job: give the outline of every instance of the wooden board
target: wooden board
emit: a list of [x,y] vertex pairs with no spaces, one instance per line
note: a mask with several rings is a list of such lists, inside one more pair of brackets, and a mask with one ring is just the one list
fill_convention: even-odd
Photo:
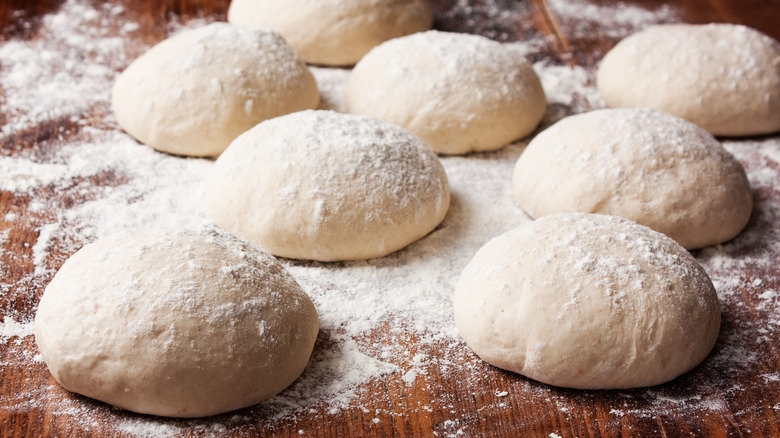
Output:
[[[46,231],[43,227],[64,217],[62,213],[96,196],[96,187],[121,187],[126,176],[109,171],[75,179],[67,191],[38,183],[32,189],[0,192],[0,242],[0,435],[5,436],[350,436],[477,436],[500,437],[533,436],[780,436],[780,357],[778,353],[780,316],[780,254],[778,250],[780,199],[780,136],[727,141],[727,146],[745,165],[755,186],[756,207],[749,227],[733,243],[695,252],[713,277],[723,304],[723,330],[714,351],[703,365],[674,381],[657,387],[626,391],[580,391],[555,388],[485,365],[463,345],[451,340],[422,341],[419,330],[393,330],[391,318],[354,341],[370,355],[390,342],[404,348],[409,356],[395,360],[401,371],[360,384],[346,405],[314,404],[303,410],[281,410],[262,405],[208,419],[190,420],[162,419],[130,413],[69,393],[56,385],[38,355],[30,325],[38,300],[56,268],[85,241],[61,243],[43,252],[36,245]],[[541,68],[564,67],[570,76],[582,75],[572,98],[551,103],[548,121],[599,106],[592,89],[593,71],[603,54],[621,38],[651,23],[684,21],[694,23],[717,21],[747,24],[780,40],[780,5],[773,1],[745,0],[683,0],[670,4],[648,0],[619,3],[591,0],[558,1],[435,0],[436,29],[482,34],[501,41],[530,43],[529,57]],[[105,60],[114,71],[178,28],[226,18],[227,0],[112,1],[4,0],[0,4],[0,47],[57,39],[51,33],[53,17],[62,16],[64,7],[100,11],[100,19],[87,20],[83,35],[120,36],[124,58]],[[83,106],[63,104],[71,112],[38,114],[34,108],[10,108],[12,93],[0,82],[0,156],[46,163],[68,144],[91,142],[90,127],[118,131],[104,99]],[[22,62],[0,58],[0,81]],[[321,336],[317,349],[322,353],[329,349],[328,337]],[[495,154],[502,159],[521,150],[517,147]],[[413,368],[414,357],[427,358],[425,367]],[[96,50],[86,57],[114,53]],[[490,162],[491,154],[473,158]],[[421,372],[409,380],[409,369]]]

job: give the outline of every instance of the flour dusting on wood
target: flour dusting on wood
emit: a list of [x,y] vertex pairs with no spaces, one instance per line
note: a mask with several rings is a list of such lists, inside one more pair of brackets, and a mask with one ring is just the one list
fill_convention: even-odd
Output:
[[[582,409],[582,399],[607,400],[611,409],[597,420],[615,428],[627,414],[650,420],[663,415],[713,415],[744,407],[750,390],[742,384],[747,368],[765,366],[778,339],[780,320],[780,273],[772,269],[780,256],[780,138],[725,141],[726,148],[745,164],[757,201],[749,226],[735,241],[693,252],[716,283],[725,321],[715,350],[699,368],[668,384],[649,389],[605,392],[570,392],[497,371],[481,362],[461,341],[452,319],[452,291],[463,267],[486,241],[530,219],[511,201],[511,172],[528,139],[522,140],[493,153],[441,158],[453,189],[452,207],[441,226],[424,239],[388,257],[358,262],[324,263],[281,260],[316,303],[323,324],[312,360],[300,380],[271,401],[252,408],[212,418],[191,421],[160,419],[125,413],[67,392],[49,380],[31,334],[33,311],[45,285],[70,254],[98,238],[143,226],[196,226],[209,222],[201,203],[202,180],[213,162],[162,154],[135,142],[119,130],[108,106],[114,76],[146,47],[132,38],[139,25],[127,19],[127,12],[116,6],[95,6],[84,0],[68,0],[44,18],[33,39],[0,42],[0,188],[16,201],[1,217],[8,228],[21,223],[39,231],[38,241],[22,242],[12,232],[0,236],[3,279],[0,283],[0,361],[3,367],[17,368],[53,384],[24,390],[0,400],[0,409],[15,412],[48,412],[67,417],[82,431],[111,430],[133,436],[219,436],[229,430],[249,434],[255,429],[294,428],[299,417],[316,415],[327,425],[348,412],[360,412],[366,419],[366,430],[379,430],[388,418],[403,420],[436,412],[450,419],[432,426],[436,436],[460,436],[472,434],[474,417],[456,412],[456,401],[469,398],[485,400],[483,411],[520,410],[529,397],[545,403],[551,410],[538,413],[558,425]],[[509,30],[532,13],[528,2],[510,6],[496,0],[474,3],[458,0],[438,18],[442,29],[460,27],[520,46],[534,63],[549,99],[548,112],[540,130],[563,117],[603,106],[593,83],[593,71],[545,58],[552,38],[527,29],[516,39]],[[626,35],[650,23],[677,20],[672,6],[653,11],[621,4],[616,15],[586,8],[573,28],[574,36],[605,25],[610,37]],[[314,68],[323,96],[322,107],[343,109],[341,97],[348,70]],[[395,403],[371,397],[387,388],[401,387],[423,394],[416,401]],[[550,1],[552,12],[569,23],[578,15],[575,2]],[[764,374],[765,390],[780,391],[780,377],[769,370]],[[469,28],[474,13],[491,18],[493,28]],[[171,24],[169,30],[203,25],[201,20]],[[10,260],[27,270],[10,274],[4,267]],[[447,388],[433,382],[451,382]]]

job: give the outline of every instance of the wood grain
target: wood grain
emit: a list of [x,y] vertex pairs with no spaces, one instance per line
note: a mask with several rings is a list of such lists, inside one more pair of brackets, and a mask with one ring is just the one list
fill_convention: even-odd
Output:
[[[33,337],[0,339],[0,436],[26,437],[49,436],[132,436],[117,426],[136,420],[170,427],[177,436],[243,436],[294,437],[302,436],[371,437],[479,436],[492,437],[542,436],[582,437],[643,436],[779,436],[780,390],[774,379],[780,378],[780,355],[776,349],[780,338],[755,295],[740,285],[741,299],[724,310],[723,330],[744,343],[744,353],[754,355],[749,367],[736,373],[709,360],[698,369],[670,383],[646,391],[577,391],[551,387],[486,365],[464,347],[449,361],[469,366],[434,369],[409,384],[398,378],[378,379],[361,388],[363,408],[348,408],[331,415],[326,408],[269,423],[262,405],[204,420],[154,419],[116,409],[66,391],[56,385],[43,364],[29,354],[36,351]],[[620,39],[595,25],[584,33],[582,22],[556,12],[553,1],[470,0],[471,11],[466,14],[459,0],[435,0],[437,29],[476,33],[503,41],[531,40],[542,34],[550,42],[547,49],[532,60],[583,67],[591,73],[602,55]],[[4,213],[14,213],[21,219],[7,222],[0,214],[0,229],[9,231],[0,256],[4,286],[0,292],[0,316],[29,322],[49,277],[31,276],[35,269],[33,248],[41,225],[56,219],[55,212],[84,201],[76,190],[64,197],[45,188],[23,194],[0,191],[0,206]],[[171,22],[224,20],[228,0],[113,0],[125,7],[125,18],[140,25],[127,49],[135,55],[172,32]],[[674,20],[698,23],[715,21],[743,23],[780,39],[780,5],[777,1],[743,0],[681,0],[673,4]],[[0,139],[2,156],[51,156],[62,142],[89,137],[82,125],[64,117]],[[37,39],[42,17],[57,10],[64,0],[3,0],[0,4],[0,42]],[[745,266],[744,279],[764,278],[763,290],[780,290],[777,265]],[[422,344],[412,334],[393,341],[435,358],[445,346]],[[107,173],[76,183],[110,187],[122,184],[121,177]],[[664,6],[662,1],[638,0],[625,3],[652,11]],[[756,192],[756,201],[780,204],[776,191]],[[619,6],[608,0],[590,0],[607,14]],[[360,342],[366,345],[382,340],[385,332],[381,328]],[[709,409],[688,406],[685,401],[707,400],[716,405]],[[49,403],[24,403],[25,398],[44,392]],[[749,335],[758,328],[769,341],[757,343]],[[503,20],[496,20],[495,9],[511,11]],[[39,211],[31,205],[42,200],[51,210]],[[717,344],[714,356],[724,357],[724,341]],[[69,254],[55,254],[52,270]],[[766,226],[759,218],[750,223],[753,230]],[[95,114],[105,113],[109,108],[92,108]],[[10,116],[0,113],[0,127]],[[80,113],[81,119],[100,118]],[[751,246],[740,250],[750,254]]]

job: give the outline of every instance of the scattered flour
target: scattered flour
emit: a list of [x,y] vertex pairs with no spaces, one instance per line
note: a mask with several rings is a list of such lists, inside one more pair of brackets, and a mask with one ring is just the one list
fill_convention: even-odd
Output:
[[92,174],[93,170],[91,163],[77,161],[57,163],[40,163],[22,158],[0,157],[0,168],[9,170],[2,179],[1,190],[13,192],[26,192],[32,189],[44,187],[59,181]]
[[584,0],[546,0],[555,16],[562,21],[566,30],[564,36],[570,38],[586,38],[603,33],[612,38],[620,39],[649,25],[680,21],[679,13],[673,6],[665,4],[654,10],[643,9],[623,2],[607,3],[603,5],[590,3]]
[[547,112],[539,126],[537,132],[545,129],[554,123],[567,116],[604,107],[604,103],[595,87],[595,74],[580,66],[559,65],[551,63],[548,59],[534,63],[534,68],[542,83],[548,102]]
[[[1,258],[5,250],[4,247],[9,237],[10,233],[9,228],[4,230],[0,231],[0,256]],[[2,264],[0,267],[0,278],[4,278],[4,273]],[[5,221],[10,223],[14,221],[13,218],[9,218],[6,214]],[[1,280],[0,285],[4,284]]]
[[7,91],[0,105],[0,112],[8,118],[8,123],[0,127],[0,141],[15,133],[33,128],[43,120],[53,120],[63,117],[73,117],[76,123],[87,123],[79,116],[97,105],[108,105],[109,97],[105,92],[112,84],[116,68],[126,63],[123,35],[111,35],[107,25],[113,16],[118,15],[116,7],[106,3],[95,10],[88,2],[68,0],[61,7],[60,12],[44,16],[39,37],[29,41],[10,40],[0,46],[0,69],[3,73],[0,84]]
[[35,267],[34,275],[39,276],[46,274],[47,272],[45,265],[49,252],[50,240],[59,230],[59,226],[56,222],[39,227],[39,233],[37,241],[33,247],[33,251]]
[[320,109],[328,110],[332,110],[340,112],[345,112],[344,95],[346,91],[346,86],[351,70],[334,68],[311,67],[310,69],[315,77],[317,81],[320,92]]
[[23,338],[32,335],[33,331],[33,323],[21,323],[14,320],[13,318],[6,316],[0,324],[0,340],[6,341],[11,338]]
[[[518,22],[531,22],[535,12],[532,2],[491,0],[472,1],[468,0],[456,0],[453,6],[447,9],[437,17],[437,26],[440,30],[451,31],[457,31],[467,28],[470,33],[479,34],[498,41],[509,41],[518,28]],[[534,38],[523,38],[531,50],[536,51],[545,47],[549,43],[548,39],[539,35],[534,35]]]
[[[4,365],[46,373],[32,339],[32,313],[18,315],[6,297],[25,297],[28,301],[40,294],[58,266],[82,245],[104,236],[143,226],[187,226],[209,223],[201,202],[202,180],[213,162],[163,154],[138,144],[120,131],[108,109],[113,78],[128,62],[128,54],[142,51],[132,39],[139,24],[124,21],[123,7],[80,0],[66,0],[58,10],[44,17],[39,32],[30,41],[8,40],[0,46],[0,189],[20,198],[18,210],[3,213],[6,227],[25,226],[38,232],[38,238],[11,252],[12,236],[7,230],[0,234],[3,279],[0,285],[0,339]],[[478,395],[493,400],[483,410],[508,409],[529,398],[552,406],[562,421],[582,411],[582,402],[567,392],[516,377],[495,384],[495,374],[463,346],[452,319],[452,290],[463,267],[486,241],[529,219],[512,202],[510,181],[513,168],[526,143],[520,141],[494,153],[442,158],[453,192],[452,208],[442,224],[424,239],[399,252],[380,259],[327,264],[287,260],[282,261],[311,296],[320,312],[322,328],[311,362],[299,381],[269,402],[238,414],[187,422],[119,414],[113,424],[118,432],[139,436],[221,436],[227,429],[250,433],[258,427],[271,428],[317,412],[329,418],[352,408],[371,411],[368,422],[375,425],[387,415],[407,419],[409,409],[423,413],[436,412],[448,419],[434,426],[436,436],[469,436],[474,413],[457,412],[449,388],[429,387],[429,376],[468,375],[467,387],[497,388]],[[773,269],[780,252],[780,137],[762,140],[726,141],[725,146],[745,164],[757,197],[754,215],[747,229],[734,241],[694,253],[714,280],[725,319],[720,341],[702,369],[659,389],[612,393],[602,426],[618,427],[625,414],[652,419],[661,411],[692,416],[744,407],[751,390],[739,381],[756,364],[769,362],[780,324],[780,273]],[[567,115],[602,107],[590,70],[546,60],[541,55],[551,41],[536,33],[517,43],[535,64],[551,105],[540,130]],[[550,0],[552,11],[572,24],[573,35],[584,38],[594,26],[606,27],[611,37],[623,36],[648,24],[678,20],[676,12],[668,6],[652,11],[622,4],[608,14],[601,6],[586,5],[583,1]],[[519,21],[532,16],[531,2],[457,1],[440,17],[443,28],[466,28],[499,40],[510,40]],[[54,384],[0,399],[0,410],[21,412],[44,409],[70,417],[82,430],[105,430],[106,424],[95,419],[113,413],[110,408],[71,396]],[[383,380],[398,381],[404,387],[435,394],[436,406],[422,404],[379,409],[365,388]],[[322,107],[339,110],[349,70],[313,68],[323,94]],[[9,283],[3,266],[8,261],[29,262],[30,273]],[[767,391],[780,391],[778,373],[763,373]],[[182,23],[172,20],[169,30],[204,24],[205,19]],[[480,29],[474,17],[487,17],[493,25]],[[39,126],[54,126],[55,132],[38,131]],[[761,270],[761,278],[749,273]]]

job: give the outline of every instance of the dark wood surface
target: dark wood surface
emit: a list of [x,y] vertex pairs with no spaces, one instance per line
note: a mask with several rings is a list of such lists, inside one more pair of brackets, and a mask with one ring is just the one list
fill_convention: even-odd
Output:
[[[117,426],[134,421],[166,427],[148,428],[145,432],[189,436],[300,436],[356,437],[361,436],[478,436],[501,437],[532,436],[780,436],[780,358],[776,318],[756,296],[780,289],[778,259],[762,263],[741,267],[745,284],[733,286],[736,292],[724,307],[724,334],[712,355],[702,366],[672,382],[655,388],[626,391],[579,391],[554,388],[485,365],[466,350],[450,361],[468,363],[468,367],[431,368],[426,376],[410,385],[396,377],[371,381],[362,388],[363,406],[330,413],[324,408],[269,422],[262,406],[203,420],[188,421],[153,418],[124,412],[64,391],[53,382],[44,364],[33,356],[36,350],[33,336],[0,338],[0,436],[129,436],[140,432]],[[602,55],[621,38],[621,32],[608,32],[602,25],[556,13],[556,8],[544,0],[468,0],[469,10],[458,0],[435,0],[437,29],[478,33],[506,42],[547,36],[548,46],[532,56],[536,62],[546,58],[562,65],[580,66],[592,72]],[[38,228],[48,220],[45,212],[32,212],[31,203],[40,199],[44,205],[68,205],[76,200],[58,198],[56,193],[42,189],[32,194],[0,192],[0,229],[8,232],[1,257],[3,287],[0,291],[0,317],[11,316],[17,321],[29,322],[45,285],[29,279],[35,268],[32,248],[38,237]],[[168,34],[171,20],[224,20],[228,0],[114,0],[126,9],[123,18],[140,24],[129,53],[135,55]],[[780,39],[780,2],[755,0],[683,0],[669,4],[671,21],[742,23]],[[0,0],[0,44],[15,40],[35,40],[44,15],[57,11],[63,0]],[[71,136],[82,135],[69,116],[0,139],[1,156],[14,156],[23,151],[46,157]],[[762,216],[749,224],[750,235],[774,239],[773,217]],[[436,345],[418,345],[413,334],[393,340],[436,357]],[[608,0],[589,0],[603,9],[604,23],[616,23],[609,17],[621,7]],[[780,205],[779,192],[767,189],[756,193],[758,203]],[[624,5],[653,11],[665,6],[659,1],[637,0]],[[44,391],[50,403],[20,403],[26,393],[32,398]],[[762,246],[758,237],[732,251],[750,253],[752,245]],[[82,121],[109,109],[99,106],[80,115]],[[1,219],[9,211],[24,219],[11,222]],[[381,328],[362,343],[383,337]],[[0,126],[10,116],[0,113]],[[496,9],[509,11],[497,19]],[[750,281],[755,278],[763,279],[759,287]],[[779,163],[766,162],[776,171]],[[738,354],[752,358],[742,362]],[[496,390],[507,391],[498,398]]]

